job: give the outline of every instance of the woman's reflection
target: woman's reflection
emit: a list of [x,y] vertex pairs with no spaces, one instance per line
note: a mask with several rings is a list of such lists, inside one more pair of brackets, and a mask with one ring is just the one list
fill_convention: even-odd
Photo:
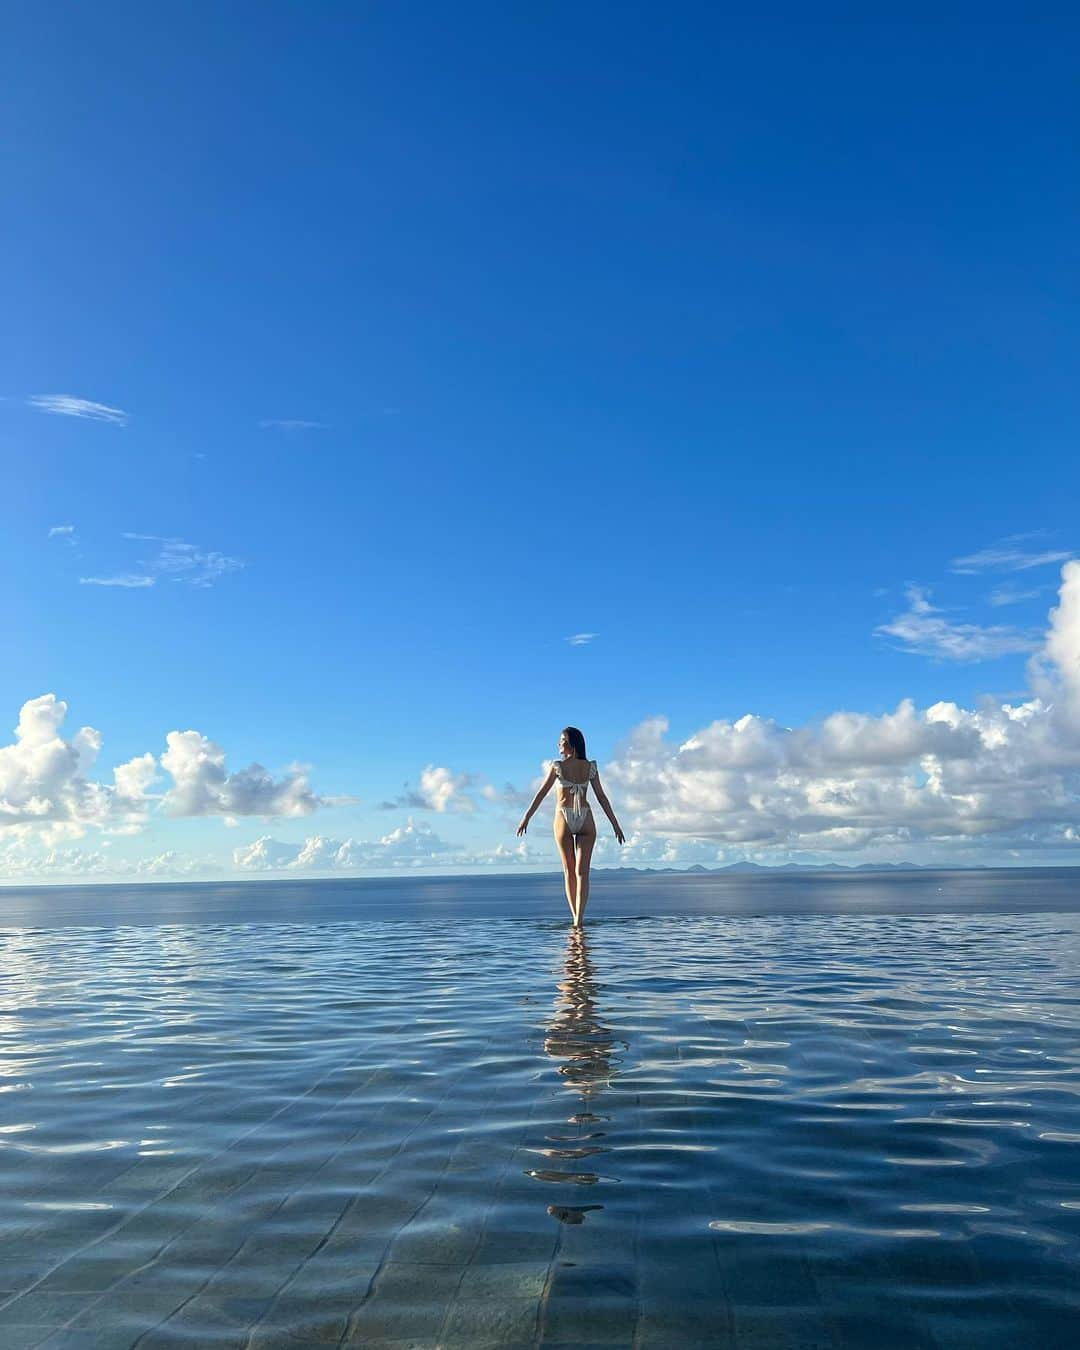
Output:
[[[611,1150],[602,1143],[606,1132],[593,1127],[609,1121],[610,1117],[593,1111],[594,1100],[611,1086],[620,1057],[614,1053],[616,1042],[611,1030],[601,1021],[597,1006],[597,985],[585,931],[571,928],[567,935],[564,969],[554,1014],[546,1029],[544,1051],[554,1059],[563,1061],[558,1071],[566,1087],[576,1095],[578,1109],[566,1120],[576,1131],[546,1135],[546,1147],[534,1150],[564,1165],[560,1168],[532,1169],[527,1174],[541,1181],[590,1186],[608,1178],[591,1171],[573,1167],[575,1163]],[[599,1205],[549,1205],[547,1213],[566,1223],[581,1224],[589,1211],[603,1208]]]

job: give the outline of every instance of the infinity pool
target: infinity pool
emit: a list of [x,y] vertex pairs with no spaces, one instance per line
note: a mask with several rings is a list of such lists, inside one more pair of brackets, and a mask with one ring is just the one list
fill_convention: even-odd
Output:
[[987,914],[599,917],[582,936],[558,918],[384,918],[335,921],[0,928],[0,1347],[586,1346],[835,1347],[1073,1347],[1080,1322],[1080,915]]

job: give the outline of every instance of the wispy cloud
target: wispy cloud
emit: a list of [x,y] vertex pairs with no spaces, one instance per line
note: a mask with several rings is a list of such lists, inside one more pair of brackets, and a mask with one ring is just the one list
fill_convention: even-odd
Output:
[[154,542],[161,545],[156,557],[141,562],[151,585],[156,576],[201,587],[209,587],[224,574],[240,569],[245,565],[242,561],[215,551],[206,551],[179,538],[158,536],[126,531],[123,537],[134,540]]
[[1072,550],[1050,549],[1036,549],[1022,547],[1026,542],[1040,537],[1043,532],[1037,531],[1009,536],[995,545],[953,560],[949,569],[955,573],[970,574],[991,570],[1014,572],[1065,561],[1072,557]]
[[325,424],[318,421],[299,419],[262,419],[259,424],[262,429],[276,429],[286,431],[292,431],[316,429],[325,429]]
[[563,640],[571,645],[578,646],[588,644],[598,636],[598,633],[585,632],[568,636]]
[[48,534],[49,539],[56,538],[60,539],[72,546],[76,546],[78,542],[78,538],[75,526],[68,524],[54,526],[49,529]]
[[1023,632],[1007,626],[986,626],[951,622],[942,616],[943,611],[929,602],[927,589],[912,585],[907,591],[909,609],[886,624],[877,627],[874,632],[899,639],[905,650],[941,659],[964,662],[989,660],[1010,653],[1035,651],[1041,644],[1038,635]]
[[1044,588],[1038,588],[1022,590],[1013,585],[1007,584],[997,588],[988,595],[987,599],[989,604],[996,607],[1006,606],[1037,598],[1041,595]]
[[134,532],[124,532],[124,539],[151,542],[159,546],[155,556],[138,560],[137,568],[110,574],[80,577],[80,584],[137,589],[152,587],[161,579],[201,587],[211,587],[220,577],[244,566],[242,561],[219,552],[207,550],[178,538],[152,535]]
[[155,585],[155,580],[152,576],[132,574],[123,574],[110,577],[80,577],[80,584],[130,588],[143,588]]
[[129,415],[124,411],[103,404],[69,395],[35,395],[26,400],[31,406],[48,413],[126,425]]

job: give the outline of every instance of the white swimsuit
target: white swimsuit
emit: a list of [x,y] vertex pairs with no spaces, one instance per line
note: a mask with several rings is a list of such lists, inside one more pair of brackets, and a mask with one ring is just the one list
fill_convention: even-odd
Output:
[[557,782],[565,789],[569,789],[573,794],[573,805],[560,807],[567,826],[572,834],[579,834],[591,818],[591,808],[586,799],[587,786],[597,775],[596,761],[588,761],[589,768],[586,780],[579,783],[562,776],[563,761],[559,760],[554,762]]

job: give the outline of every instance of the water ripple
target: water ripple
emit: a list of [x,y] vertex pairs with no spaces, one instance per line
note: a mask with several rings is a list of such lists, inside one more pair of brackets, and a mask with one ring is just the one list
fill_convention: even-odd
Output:
[[1080,918],[1063,914],[607,918],[582,935],[549,921],[266,923],[113,928],[29,928],[0,930],[0,1324],[43,1334],[114,1328],[134,1341],[153,1328],[198,1344],[273,1345],[288,1335],[344,1345],[384,1339],[435,1345],[597,1341],[625,1324],[629,1341],[725,1344],[765,1309],[795,1309],[810,1344],[857,1345],[867,1318],[888,1326],[885,1344],[960,1346],[977,1297],[997,1344],[1065,1345],[1077,1308],[1073,1274],[1080,1251],[1080,961]]

